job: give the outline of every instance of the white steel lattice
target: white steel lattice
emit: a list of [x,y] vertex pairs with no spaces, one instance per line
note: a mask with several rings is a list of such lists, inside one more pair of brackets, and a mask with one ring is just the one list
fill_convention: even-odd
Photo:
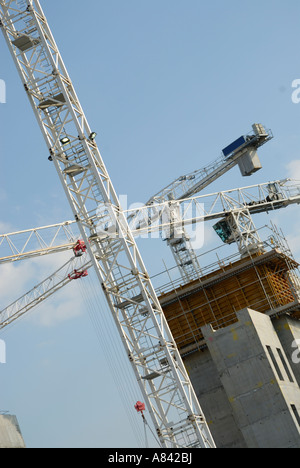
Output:
[[[234,240],[243,251],[255,243],[260,242],[253,227],[234,222],[234,217],[248,218],[249,223],[252,223],[250,216],[254,214],[275,211],[296,204],[300,204],[300,182],[288,179],[271,182],[204,195],[182,200],[157,203],[150,206],[146,205],[137,209],[124,211],[132,233],[135,237],[149,235],[159,231],[169,239],[182,240],[182,230],[189,225],[207,221],[215,220],[226,217],[232,219],[232,229],[235,236]],[[72,249],[80,234],[74,232],[76,225],[75,221],[66,221],[55,225],[39,227],[12,233],[0,234],[0,264],[8,262],[17,261]],[[107,235],[109,228],[106,224],[106,230],[101,229],[102,221],[97,228],[97,235]],[[200,272],[196,270],[192,273],[194,278]],[[249,232],[254,235],[248,236]]]
[[39,305],[53,294],[68,284],[72,281],[71,277],[75,269],[86,270],[92,267],[90,261],[83,262],[73,257],[53,274],[32,289],[17,300],[4,309],[0,311],[0,330],[10,325],[35,307]]
[[[35,0],[2,0],[0,4],[1,27],[50,153],[49,157],[54,164],[80,230],[82,238],[88,247],[90,256],[126,350],[161,443],[165,447],[196,447],[207,448],[214,447],[214,442],[154,290],[107,171],[77,96],[39,2]],[[117,226],[117,236],[98,237],[96,227],[100,222]]]
[[[224,151],[220,157],[205,167],[178,178],[151,198],[147,204],[160,203],[173,200],[177,201],[191,197],[200,192],[218,179],[238,164],[242,164],[240,168],[243,176],[249,176],[252,171],[248,172],[242,169],[244,163],[242,161],[249,150],[256,154],[256,150],[265,144],[273,138],[271,130],[266,131],[264,127],[260,124],[254,124],[252,133],[242,138],[237,147],[225,156]],[[188,234],[184,228],[182,228],[181,237],[166,236],[166,240],[173,254],[175,261],[183,279],[187,279],[191,280],[202,271],[199,264]]]
[[57,253],[62,251],[71,250],[74,246],[76,237],[72,231],[72,227],[74,227],[75,222],[68,221],[63,223],[26,230],[12,233],[0,234],[0,264],[10,262],[19,261],[25,259],[37,257],[53,253]]

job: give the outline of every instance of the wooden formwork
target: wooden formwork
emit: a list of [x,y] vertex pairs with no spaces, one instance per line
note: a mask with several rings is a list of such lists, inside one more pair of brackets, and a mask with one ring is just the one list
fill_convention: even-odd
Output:
[[228,326],[237,321],[236,313],[245,308],[250,308],[263,313],[272,314],[285,309],[288,305],[295,305],[294,314],[300,314],[299,298],[290,276],[292,271],[298,268],[299,264],[276,249],[270,252],[257,254],[226,266],[221,266],[219,270],[181,287],[160,297],[160,301],[177,345],[181,350],[190,345],[201,342],[202,338],[201,327],[210,324],[216,329]]

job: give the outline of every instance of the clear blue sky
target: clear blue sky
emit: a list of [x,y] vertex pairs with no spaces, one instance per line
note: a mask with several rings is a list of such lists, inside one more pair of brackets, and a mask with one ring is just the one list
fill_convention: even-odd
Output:
[[[300,77],[298,53],[300,4],[298,0],[227,0],[126,0],[54,0],[41,2],[92,128],[98,132],[98,143],[118,193],[128,195],[130,203],[144,201],[178,176],[201,167],[215,159],[224,147],[242,134],[249,132],[254,122],[260,122],[272,130],[276,138],[260,151],[265,168],[250,179],[242,179],[237,168],[213,185],[209,191],[219,190],[283,178],[292,174],[300,179],[300,106],[292,103],[292,81]],[[139,443],[120,398],[130,386],[121,371],[125,363],[109,325],[103,327],[101,348],[89,315],[90,306],[84,297],[96,295],[92,276],[86,283],[74,284],[1,336],[7,342],[7,365],[1,365],[0,410],[8,410],[17,415],[28,447],[134,447]],[[71,214],[53,167],[48,161],[48,152],[3,39],[0,37],[0,76],[7,84],[7,104],[0,104],[0,145],[1,167],[0,175],[1,231],[12,231],[71,219]],[[4,266],[0,270],[0,303],[3,307],[52,272],[64,259],[48,258],[43,261]],[[162,256],[171,264],[170,255],[160,241],[141,241],[143,256],[151,274],[162,270]],[[298,234],[300,225],[297,207],[273,217],[282,224],[298,257],[300,253]],[[143,430],[132,408],[139,396],[138,388],[132,384],[132,401],[125,400],[139,433]],[[117,386],[110,372],[112,367],[117,370]],[[212,238],[207,248],[217,244],[217,239]],[[104,302],[101,319],[108,313]],[[96,299],[91,307],[99,307]]]

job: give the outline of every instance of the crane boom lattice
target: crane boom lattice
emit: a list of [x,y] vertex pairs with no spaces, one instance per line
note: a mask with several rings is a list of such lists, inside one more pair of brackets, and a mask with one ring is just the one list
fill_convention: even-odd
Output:
[[[100,288],[104,293],[142,392],[162,446],[167,447],[188,447],[211,448],[215,445],[189,378],[142,259],[97,146],[94,134],[88,123],[46,19],[38,0],[1,0],[0,5],[1,27],[50,153],[49,160],[53,162],[89,253],[100,283]],[[117,227],[117,235],[99,239],[96,225],[110,223]]]
[[[203,190],[237,165],[239,165],[243,176],[248,176],[262,168],[258,159],[257,166],[250,167],[246,172],[245,165],[241,160],[248,155],[249,151],[253,152],[270,141],[273,137],[271,130],[267,130],[260,124],[253,124],[253,132],[237,141],[236,147],[232,146],[230,152],[224,152],[215,160],[206,166],[200,169],[185,175],[178,178],[151,198],[147,203],[147,205],[158,202],[159,203],[169,200],[180,200],[189,198]],[[252,159],[253,154],[251,153]]]
[[[178,178],[151,198],[146,205],[152,206],[152,204],[175,200],[179,201],[193,196],[200,192],[229,171],[237,165],[239,166],[242,176],[249,176],[261,169],[262,166],[257,153],[258,148],[264,145],[273,138],[271,130],[267,130],[260,124],[252,124],[253,131],[247,135],[245,135],[236,140],[224,149],[220,157],[205,167]],[[183,279],[187,279],[192,280],[195,274],[201,274],[201,269],[194,251],[188,234],[185,229],[181,229],[181,237],[177,235],[175,240],[171,232],[165,239],[173,254],[175,261]],[[248,218],[245,216],[241,225]]]

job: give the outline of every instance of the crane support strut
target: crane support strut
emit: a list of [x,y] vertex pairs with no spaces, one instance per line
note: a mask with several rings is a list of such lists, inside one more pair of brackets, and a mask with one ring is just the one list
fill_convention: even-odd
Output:
[[[149,277],[97,145],[59,51],[41,6],[38,0],[0,0],[1,28],[46,143],[50,155],[80,231],[80,237],[86,246],[99,281],[99,290],[103,289],[116,325],[131,363],[161,444],[165,447],[186,447],[211,448],[215,445],[203,413]],[[101,222],[118,226],[119,237],[100,239],[95,226]],[[92,236],[93,243],[88,242]]]

